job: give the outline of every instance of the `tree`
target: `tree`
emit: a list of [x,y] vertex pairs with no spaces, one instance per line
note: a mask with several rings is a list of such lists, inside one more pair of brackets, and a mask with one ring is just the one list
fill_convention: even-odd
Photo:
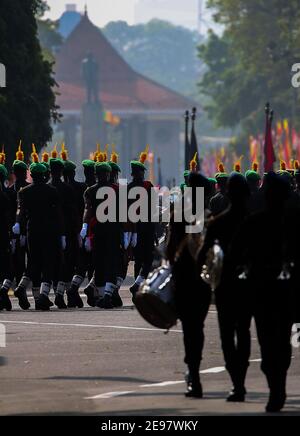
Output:
[[51,122],[59,120],[58,108],[55,102],[55,94],[53,89],[55,85],[51,64],[43,58],[42,52],[37,34],[37,24],[35,16],[42,10],[43,4],[40,0],[2,0],[0,4],[0,60],[6,66],[7,74],[7,87],[0,90],[0,143],[5,145],[9,164],[14,158],[15,152],[20,139],[22,139],[27,156],[30,154],[31,143],[35,143],[39,151],[51,138],[52,134]]
[[299,0],[224,0],[210,0],[208,5],[216,9],[215,20],[224,26],[224,34],[219,37],[211,33],[206,44],[201,46],[199,50],[200,58],[207,64],[208,69],[200,84],[201,90],[211,98],[211,102],[208,108],[210,115],[218,125],[232,127],[241,125],[244,135],[261,132],[263,128],[264,113],[263,109],[266,101],[271,101],[277,113],[280,118],[290,118],[295,126],[300,126],[299,118],[300,110],[298,97],[291,85],[291,66],[300,59],[300,13]]
[[201,70],[202,63],[197,57],[197,46],[199,43],[199,33],[186,29],[161,20],[153,20],[148,23],[133,26],[129,26],[126,22],[113,22],[108,24],[103,30],[104,34],[125,60],[137,71],[171,88],[188,96],[195,96],[196,86]]

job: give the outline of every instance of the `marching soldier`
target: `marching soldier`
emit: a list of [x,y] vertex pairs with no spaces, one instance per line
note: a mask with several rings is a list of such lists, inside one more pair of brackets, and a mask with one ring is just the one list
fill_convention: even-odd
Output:
[[137,292],[141,284],[147,277],[151,270],[154,257],[155,231],[155,224],[151,222],[150,216],[151,206],[151,191],[153,187],[151,182],[145,180],[145,173],[147,170],[145,163],[148,157],[148,148],[140,155],[140,159],[131,161],[132,182],[128,186],[128,193],[132,188],[139,187],[146,189],[148,199],[149,211],[148,222],[139,221],[136,225],[136,229],[131,236],[130,244],[133,248],[134,260],[135,264],[134,268],[135,282],[130,289],[134,299]]
[[[89,188],[85,193],[85,210],[83,227],[81,233],[81,237],[93,246],[93,250],[95,271],[95,283],[98,293],[99,298],[96,305],[101,308],[110,309],[114,308],[112,301],[113,294],[117,287],[117,275],[120,268],[120,250],[122,242],[122,230],[119,222],[98,222],[97,209],[104,200],[97,198],[97,192],[102,188],[112,188],[117,193],[117,187],[111,184],[110,180],[112,169],[110,165],[104,161],[103,153],[100,153],[95,168],[97,184]],[[118,201],[115,195],[115,201]]]
[[215,218],[208,226],[207,232],[203,246],[199,254],[199,264],[201,268],[204,264],[208,250],[218,241],[224,253],[224,262],[220,284],[215,291],[216,303],[218,314],[219,326],[223,352],[227,370],[229,373],[233,384],[233,388],[226,401],[233,402],[244,402],[246,393],[245,382],[249,362],[251,341],[250,334],[250,329],[252,314],[245,281],[239,279],[232,265],[232,261],[229,253],[231,244],[235,236],[242,224],[248,212],[247,206],[250,194],[247,182],[240,172],[234,172],[229,178],[227,188],[227,194],[231,204],[228,210]]
[[[56,261],[54,278],[53,278],[55,294],[56,295],[55,302],[56,306],[60,309],[66,309],[67,307],[64,301],[64,295],[68,278],[66,275],[66,265],[64,255],[68,245],[74,236],[74,234],[77,235],[78,227],[78,216],[76,209],[75,195],[73,189],[68,185],[62,181],[62,176],[64,168],[64,164],[62,160],[56,157],[56,150],[53,151],[50,163],[51,178],[49,184],[57,190],[59,197],[62,216],[62,226],[63,232],[61,249],[58,251]],[[69,302],[68,306],[81,308],[83,307],[83,303],[78,293],[76,299]]]
[[217,181],[219,191],[216,195],[212,197],[209,204],[209,208],[212,213],[213,217],[218,215],[227,209],[229,205],[229,201],[226,194],[226,189],[227,183],[229,176],[225,171],[224,165],[221,163],[218,167],[218,173],[216,173],[215,178]]
[[[14,184],[8,188],[7,192],[9,196],[12,206],[12,222],[13,224],[16,216],[17,208],[17,197],[19,190],[29,185],[27,181],[27,173],[28,169],[26,164],[24,161],[24,154],[21,148],[21,143],[18,150],[16,154],[16,159],[13,164],[12,169],[13,174],[15,178]],[[12,242],[13,246],[13,252],[12,257],[14,268],[14,274],[16,283],[19,283],[22,277],[26,267],[25,258],[26,260],[26,239],[25,235],[20,235],[19,237],[13,238]]]
[[10,207],[11,207],[9,198],[3,187],[8,176],[7,168],[2,164],[0,164],[0,281],[1,285],[0,294],[0,310],[6,309],[7,311],[11,311],[12,305],[8,295],[8,292],[11,287],[13,278],[11,259],[9,231],[10,221]]
[[33,284],[32,290],[35,301],[36,310],[48,311],[53,304],[49,299],[49,295],[54,274],[53,267],[57,258],[57,254],[60,250],[62,235],[62,226],[60,210],[59,197],[57,190],[51,186],[47,184],[45,179],[46,169],[45,165],[39,163],[38,156],[34,150],[32,154],[32,163],[30,167],[30,172],[33,182],[32,184],[20,190],[18,197],[18,209],[16,223],[13,228],[14,235],[27,234],[29,275]]

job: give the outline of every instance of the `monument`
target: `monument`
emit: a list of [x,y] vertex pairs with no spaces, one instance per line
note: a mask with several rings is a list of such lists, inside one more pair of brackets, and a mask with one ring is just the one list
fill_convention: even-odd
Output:
[[88,52],[86,57],[82,60],[81,67],[81,75],[86,91],[86,101],[82,107],[81,123],[82,127],[82,154],[81,158],[84,159],[88,157],[91,150],[96,149],[96,143],[106,144],[106,128],[103,116],[104,110],[99,97],[100,91],[99,85],[100,73],[99,66],[92,52]]

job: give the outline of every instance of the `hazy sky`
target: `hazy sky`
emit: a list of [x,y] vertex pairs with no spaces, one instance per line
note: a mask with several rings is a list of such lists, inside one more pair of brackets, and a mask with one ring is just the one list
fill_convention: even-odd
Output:
[[53,19],[59,18],[65,9],[65,4],[77,4],[77,11],[83,11],[85,3],[87,4],[89,14],[95,24],[102,26],[110,21],[123,20],[131,24],[134,22],[134,5],[136,0],[46,0],[51,9],[47,16]]

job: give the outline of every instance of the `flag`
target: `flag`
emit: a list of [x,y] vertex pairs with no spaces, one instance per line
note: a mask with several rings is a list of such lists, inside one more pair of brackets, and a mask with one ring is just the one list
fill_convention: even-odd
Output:
[[273,121],[272,114],[270,117],[270,109],[269,105],[267,105],[266,112],[266,128],[265,133],[264,154],[265,159],[264,164],[264,168],[265,172],[268,172],[273,171],[274,163],[276,162],[276,158],[275,154],[274,149],[272,134],[272,119]]
[[292,150],[290,138],[290,132],[289,123],[287,119],[285,119],[283,123],[283,127],[285,135],[284,148],[285,161],[289,163],[292,157]]

